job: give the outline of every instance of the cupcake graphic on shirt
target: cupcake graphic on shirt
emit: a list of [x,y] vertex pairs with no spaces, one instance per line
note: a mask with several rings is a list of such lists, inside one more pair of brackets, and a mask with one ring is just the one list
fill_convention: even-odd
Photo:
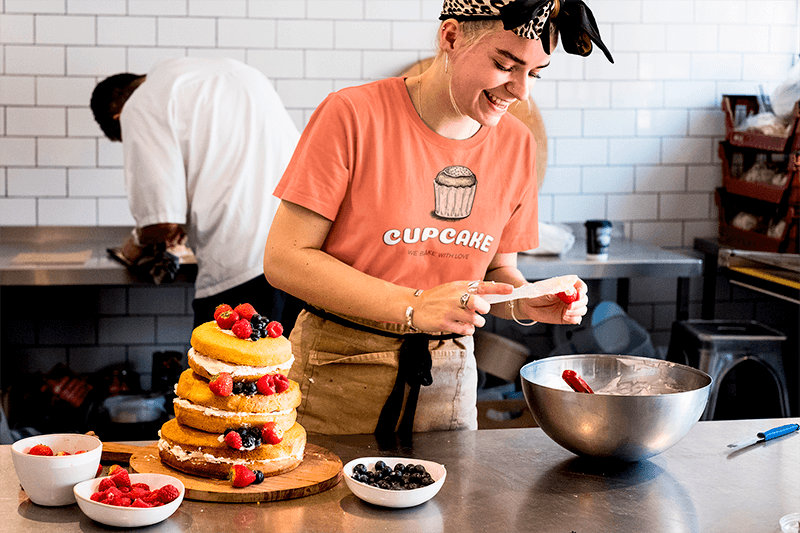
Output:
[[477,187],[477,180],[474,173],[468,168],[460,165],[453,165],[445,168],[439,172],[434,180],[435,206],[434,214],[440,218],[458,220],[470,216]]

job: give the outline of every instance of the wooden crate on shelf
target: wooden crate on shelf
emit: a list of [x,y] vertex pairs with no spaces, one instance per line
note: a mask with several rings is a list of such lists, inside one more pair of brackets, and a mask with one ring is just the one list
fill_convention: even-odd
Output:
[[[800,196],[800,187],[797,182],[798,178],[798,173],[793,163],[789,164],[790,157],[783,153],[777,152],[770,153],[736,146],[727,141],[721,141],[719,145],[719,154],[722,164],[722,179],[724,188],[732,194],[753,198],[773,203],[780,203],[784,198],[791,203],[789,196]],[[756,162],[759,153],[770,158],[770,165],[780,172],[787,174],[788,178],[784,184],[778,185],[770,183],[747,181],[741,178]],[[732,168],[732,161],[738,155],[741,159],[742,167],[740,176],[734,175]]]
[[[798,213],[794,206],[782,206],[761,200],[732,194],[723,188],[718,188],[715,197],[719,212],[719,240],[720,244],[739,249],[756,251],[798,253]],[[732,224],[734,217],[742,212],[751,214],[766,220],[779,220],[785,224],[780,235],[776,236],[770,236],[763,231],[743,229]]]
[[736,146],[746,147],[775,152],[786,152],[792,149],[795,144],[799,145],[793,149],[800,149],[800,136],[796,135],[800,121],[800,103],[795,104],[791,123],[785,136],[768,135],[752,131],[736,131],[736,106],[744,106],[747,115],[757,114],[761,112],[757,96],[753,95],[723,95],[721,105],[724,115],[727,141]]

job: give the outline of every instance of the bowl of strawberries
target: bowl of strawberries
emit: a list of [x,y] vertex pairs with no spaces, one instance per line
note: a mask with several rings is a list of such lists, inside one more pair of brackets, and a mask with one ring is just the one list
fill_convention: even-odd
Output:
[[92,479],[97,475],[102,452],[102,443],[96,436],[78,434],[49,434],[34,436],[18,440],[11,445],[12,460],[19,482],[29,499],[35,504],[45,506],[62,506],[75,503],[73,488],[77,483]]
[[161,474],[131,474],[124,468],[114,464],[109,470],[109,476],[88,480],[74,486],[74,494],[80,509],[91,519],[108,526],[129,528],[153,525],[169,518],[180,506],[185,494],[185,487],[180,480],[172,476]]

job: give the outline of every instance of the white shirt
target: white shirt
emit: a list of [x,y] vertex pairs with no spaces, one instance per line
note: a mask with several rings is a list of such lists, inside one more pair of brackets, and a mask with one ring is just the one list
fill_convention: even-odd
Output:
[[120,117],[126,186],[131,211],[139,228],[161,222],[187,225],[189,241],[198,259],[198,273],[194,295],[198,298],[210,296],[241,284],[263,274],[263,253],[271,222],[279,203],[272,193],[291,157],[300,134],[271,84],[258,70],[230,59],[181,58],[164,61],[155,66],[125,104]]

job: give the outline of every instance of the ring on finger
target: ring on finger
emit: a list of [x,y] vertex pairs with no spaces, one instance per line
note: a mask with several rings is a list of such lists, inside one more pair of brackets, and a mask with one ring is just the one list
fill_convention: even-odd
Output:
[[468,309],[467,305],[471,294],[467,292],[467,293],[462,294],[460,298],[460,307],[464,309]]

